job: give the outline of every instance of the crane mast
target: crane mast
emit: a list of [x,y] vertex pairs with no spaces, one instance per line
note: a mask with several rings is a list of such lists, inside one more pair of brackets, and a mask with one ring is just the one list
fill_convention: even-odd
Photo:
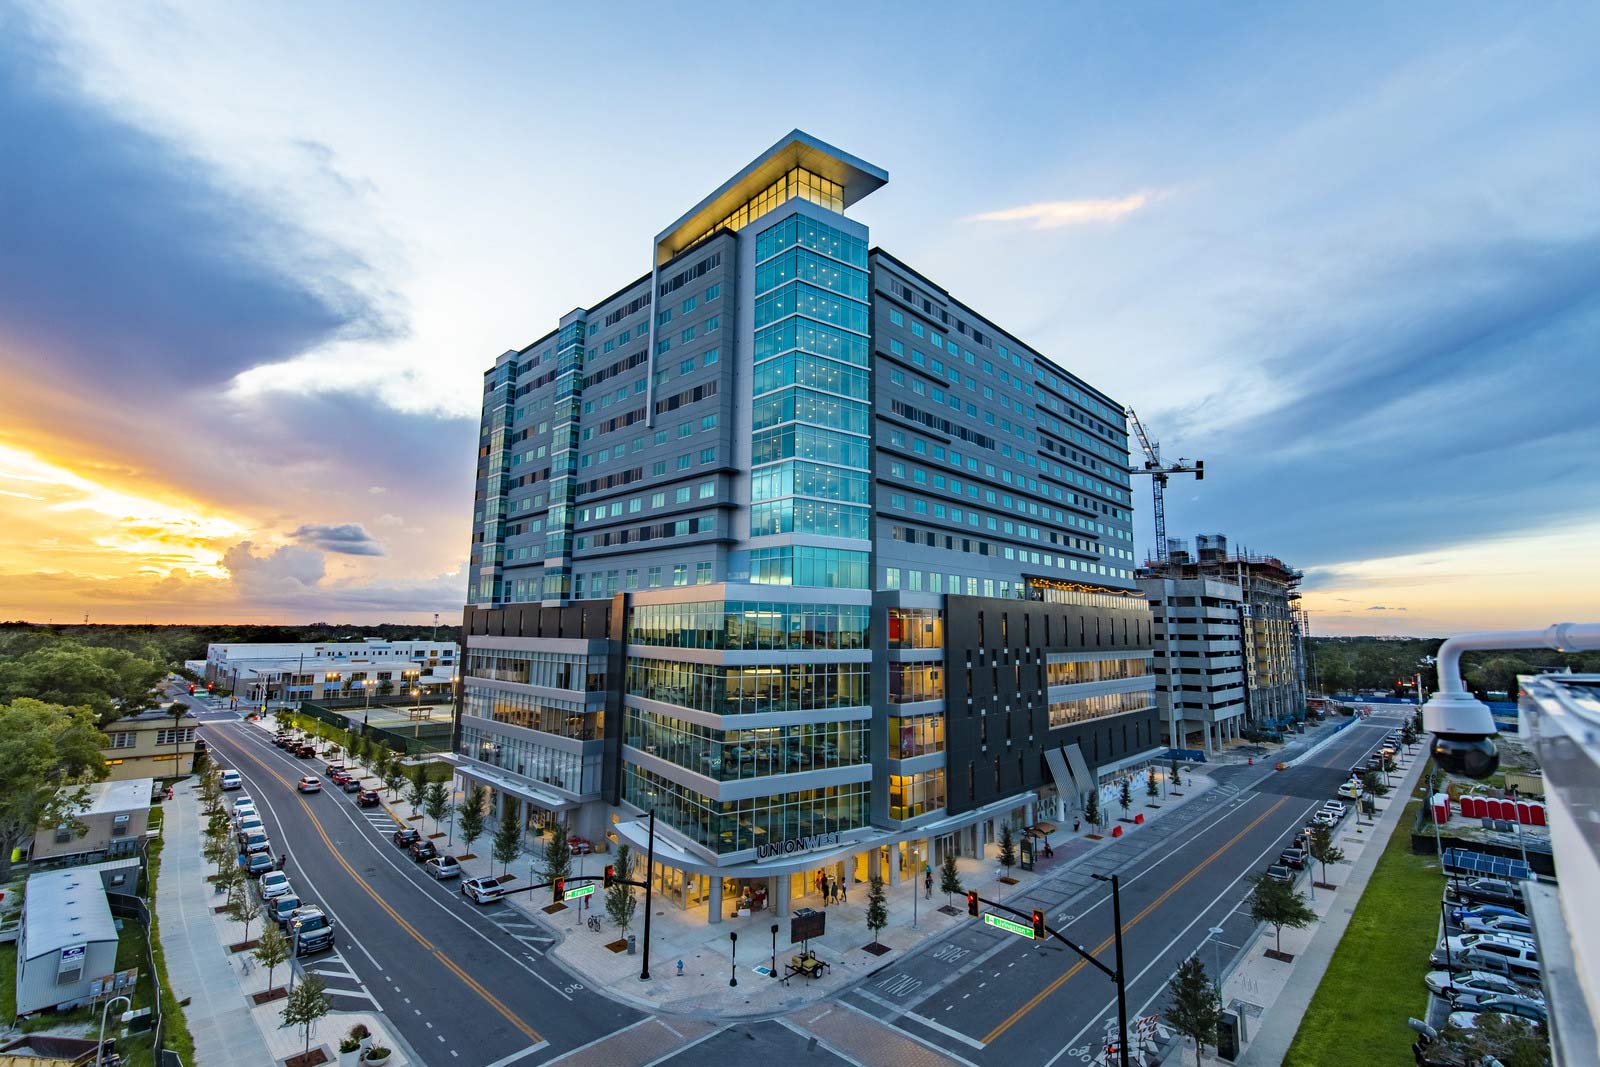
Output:
[[1145,457],[1144,467],[1129,467],[1130,474],[1146,474],[1152,477],[1153,511],[1156,547],[1154,560],[1164,567],[1169,560],[1164,509],[1164,493],[1170,476],[1176,474],[1193,474],[1198,482],[1204,478],[1204,461],[1181,458],[1170,464],[1162,464],[1158,443],[1150,438],[1133,408],[1127,406],[1124,413],[1132,426]]

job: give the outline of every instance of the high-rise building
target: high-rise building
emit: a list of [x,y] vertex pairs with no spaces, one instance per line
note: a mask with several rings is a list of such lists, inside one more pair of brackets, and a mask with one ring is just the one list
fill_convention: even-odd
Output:
[[1231,550],[1223,534],[1199,535],[1193,555],[1182,539],[1169,540],[1165,560],[1151,561],[1138,571],[1138,584],[1148,598],[1154,617],[1156,690],[1163,727],[1174,747],[1211,751],[1251,727],[1269,727],[1303,716],[1306,705],[1303,635],[1304,617],[1299,607],[1300,572],[1276,558]]
[[485,377],[458,748],[462,773],[537,824],[560,822],[582,837],[644,846],[643,813],[657,814],[657,876],[662,893],[719,921],[734,900],[781,909],[815,889],[816,876],[895,879],[992,841],[997,820],[1031,824],[1158,752],[1148,608],[1136,584],[1123,407],[879,248],[846,209],[887,182],[884,171],[795,130],[655,237],[648,273],[496,361]]

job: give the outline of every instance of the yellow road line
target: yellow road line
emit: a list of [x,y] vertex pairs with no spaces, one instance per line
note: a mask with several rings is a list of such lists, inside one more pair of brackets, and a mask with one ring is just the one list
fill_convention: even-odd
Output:
[[[434,945],[403,917],[347,862],[337,849],[304,796],[295,793],[316,831],[334,859],[367,894],[384,911],[417,942],[430,952],[475,993],[535,1043],[543,1042],[544,1038],[526,1023],[513,1011]],[[267,773],[281,781],[286,787],[295,788],[288,779],[241,745],[240,752]]]
[[[1201,863],[1176,882],[1130,920],[1122,926],[1123,934],[1136,925],[1289,800],[1285,795]],[[1086,961],[1079,959],[1075,964],[1045,987],[981,1039],[986,1046],[1003,1034],[1046,998],[1086,966]],[[1114,933],[1098,945],[1090,954],[1097,956],[1113,944],[1115,937]]]

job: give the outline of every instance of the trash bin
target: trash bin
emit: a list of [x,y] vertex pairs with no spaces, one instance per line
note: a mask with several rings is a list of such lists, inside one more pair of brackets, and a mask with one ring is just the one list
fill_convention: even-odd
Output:
[[629,934],[627,938],[627,952],[630,956],[636,954],[636,935]]
[[1233,1063],[1237,1060],[1241,1051],[1241,1015],[1233,1011],[1225,1011],[1221,1013],[1217,1031],[1216,1050],[1219,1058]]

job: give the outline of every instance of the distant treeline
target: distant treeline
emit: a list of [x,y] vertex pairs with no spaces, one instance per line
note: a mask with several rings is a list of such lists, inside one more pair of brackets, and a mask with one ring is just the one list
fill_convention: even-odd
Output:
[[[175,669],[186,660],[203,659],[209,643],[282,643],[356,641],[368,638],[388,640],[426,640],[434,638],[435,628],[430,625],[404,625],[388,624],[372,626],[321,623],[293,626],[226,624],[190,625],[44,625],[21,621],[0,622],[0,654],[19,655],[63,639],[79,646],[119,649]],[[437,640],[461,643],[460,625],[437,627]]]
[[[1421,665],[1425,657],[1435,657],[1444,638],[1314,637],[1306,641],[1315,684],[1324,692],[1335,693],[1375,689],[1400,695],[1403,685],[1410,682],[1419,671],[1424,673],[1424,689],[1430,692],[1437,688],[1436,667]],[[1578,672],[1600,673],[1600,652],[1565,654],[1549,650],[1469,652],[1462,660],[1466,685],[1481,697],[1490,692],[1516,693],[1516,676],[1566,667]]]

